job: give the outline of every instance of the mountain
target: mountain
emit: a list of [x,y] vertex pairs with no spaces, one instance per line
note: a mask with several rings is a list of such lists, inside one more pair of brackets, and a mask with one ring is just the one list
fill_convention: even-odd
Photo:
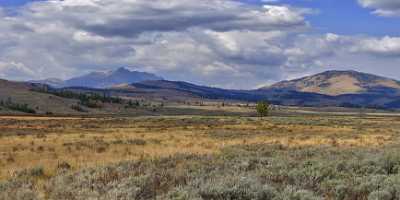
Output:
[[160,80],[156,81],[147,81],[136,83],[131,84],[129,87],[135,91],[140,91],[148,93],[157,94],[166,94],[162,97],[166,98],[170,98],[178,96],[182,97],[183,96],[195,98],[207,99],[234,100],[243,100],[247,101],[260,99],[259,95],[255,95],[248,91],[234,90],[230,90],[212,87],[197,85],[191,83],[180,81],[175,81]]
[[[323,94],[318,91],[314,92],[302,91],[296,91],[295,89],[284,87],[275,87],[263,88],[256,90],[232,90],[196,85],[188,82],[160,80],[154,81],[147,81],[125,85],[120,85],[109,90],[115,95],[119,96],[136,97],[148,99],[160,99],[170,101],[180,101],[193,100],[197,101],[210,100],[230,100],[251,102],[255,102],[263,100],[267,100],[274,104],[290,106],[304,106],[319,107],[323,106],[342,107],[367,107],[372,108],[395,109],[400,108],[400,98],[394,83],[398,83],[393,80],[367,74],[350,71],[346,72],[332,71],[314,76],[319,77],[332,77],[336,74],[346,74],[336,76],[341,77],[352,75],[360,82],[362,82],[365,89],[357,93],[352,92],[347,94],[341,94],[333,95]],[[345,88],[342,91],[350,91]],[[303,79],[309,79],[308,77]]]
[[65,86],[65,81],[60,79],[54,78],[48,78],[50,79],[38,80],[32,80],[27,82],[34,83],[47,85],[57,88],[61,88]]
[[392,79],[374,75],[355,71],[326,71],[318,74],[298,79],[287,81],[283,81],[261,89],[274,89],[292,91],[316,93],[333,96],[348,94],[395,95],[400,95],[400,82]]
[[[186,82],[180,81],[155,80],[153,81],[145,81],[137,83],[126,85],[119,85],[115,87],[109,89],[109,92],[117,96],[133,97],[137,98],[152,99],[157,99],[165,101],[176,101],[180,102],[184,101],[223,100],[255,101],[261,98],[259,96],[248,91],[234,90],[230,90],[212,87],[198,85]],[[70,88],[76,90],[78,88]],[[82,90],[83,88],[79,88]]]
[[64,87],[77,87],[100,88],[108,88],[113,87],[117,85],[134,83],[143,81],[152,80],[162,80],[162,78],[150,73],[135,71],[131,71],[125,68],[120,68],[114,71],[104,72],[94,72],[78,77],[63,81],[56,79],[50,79],[35,81],[30,82],[36,83],[40,83],[49,85],[53,87],[59,88]]

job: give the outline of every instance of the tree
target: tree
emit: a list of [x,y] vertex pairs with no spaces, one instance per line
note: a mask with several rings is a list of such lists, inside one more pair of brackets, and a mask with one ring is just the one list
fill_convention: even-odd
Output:
[[258,102],[256,107],[257,113],[261,116],[259,117],[263,117],[268,116],[269,112],[269,110],[270,104],[266,101],[260,101],[262,102]]

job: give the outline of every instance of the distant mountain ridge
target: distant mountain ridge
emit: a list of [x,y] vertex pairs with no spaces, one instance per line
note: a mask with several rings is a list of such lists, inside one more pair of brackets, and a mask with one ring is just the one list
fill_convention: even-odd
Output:
[[163,78],[153,74],[145,72],[134,71],[121,67],[116,70],[107,72],[94,72],[78,77],[69,79],[64,81],[57,79],[50,79],[35,81],[29,81],[33,83],[37,83],[46,84],[57,88],[66,87],[77,87],[100,88],[110,88],[119,85],[124,84],[128,84],[151,80],[163,80]]
[[203,100],[207,99],[212,100],[232,100],[250,102],[255,102],[265,100],[267,100],[276,105],[297,106],[304,106],[319,107],[323,106],[342,107],[365,107],[372,108],[395,109],[400,108],[400,96],[392,95],[388,95],[384,93],[358,94],[348,94],[333,96],[315,93],[296,91],[292,90],[272,89],[244,90],[232,90],[196,85],[191,83],[179,81],[171,81],[163,80],[159,81],[146,81],[123,86],[109,90],[118,96],[122,95],[146,97],[159,99],[184,101],[188,99],[194,99]]
[[[105,94],[126,99],[127,98],[154,100],[166,102],[185,102],[189,101],[200,102],[208,100],[254,102],[265,100],[277,105],[323,107],[327,106],[338,107],[361,107],[391,109],[400,109],[400,83],[395,80],[370,74],[353,71],[329,71],[311,76],[289,81],[282,81],[271,86],[253,90],[233,90],[197,85],[189,82],[164,80],[155,75],[141,72],[132,72],[124,68],[121,68],[117,70],[109,72],[96,72],[80,77],[61,82],[56,79],[51,79],[51,85],[63,85],[63,87],[56,87],[52,89],[55,91],[70,91],[78,93],[94,93]],[[20,102],[29,102],[41,94],[29,92],[31,87],[42,87],[39,85],[24,83],[18,83],[3,81],[3,85],[0,84],[0,97],[3,93],[3,100],[10,96],[14,99],[21,99],[15,94],[26,94]],[[39,105],[39,101],[33,101],[35,105]],[[10,88],[18,86],[19,87],[11,91]],[[137,74],[149,76],[144,76],[136,77]]]
[[203,86],[181,81],[156,80],[157,81],[146,81],[132,84],[128,87],[134,90],[139,91],[144,91],[152,93],[159,93],[161,92],[171,96],[175,94],[179,94],[184,96],[188,96],[207,99],[218,99],[235,100],[254,101],[262,98],[258,95],[246,90],[232,90],[217,88],[215,87]]
[[375,94],[400,95],[400,82],[396,80],[361,72],[353,71],[326,71],[318,74],[298,79],[287,81],[283,81],[261,89],[274,89],[294,91],[315,93],[334,96],[349,94]]

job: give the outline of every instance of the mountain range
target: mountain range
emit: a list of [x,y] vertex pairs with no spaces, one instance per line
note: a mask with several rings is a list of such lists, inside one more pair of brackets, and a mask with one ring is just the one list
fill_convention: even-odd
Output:
[[[26,104],[43,113],[51,112],[62,113],[73,113],[77,111],[70,106],[79,104],[79,98],[70,99],[71,94],[66,92],[77,94],[95,94],[117,97],[124,99],[142,99],[166,102],[211,101],[230,101],[253,102],[266,100],[278,105],[323,107],[327,106],[338,107],[362,107],[386,109],[400,109],[400,82],[389,78],[353,71],[329,71],[293,80],[284,81],[265,87],[253,90],[235,90],[204,86],[181,81],[170,81],[153,74],[128,70],[124,68],[120,68],[114,71],[106,72],[95,72],[67,80],[49,79],[40,81],[20,82],[14,82],[0,79],[0,99],[3,103],[9,99],[17,103],[10,106],[22,105]],[[120,111],[124,107],[102,105],[102,108],[109,108],[108,113],[112,113],[116,110]],[[101,112],[88,107],[83,109],[88,111]]]
[[365,73],[353,71],[328,71],[298,79],[288,81],[284,81],[265,87],[254,90],[232,90],[196,85],[191,83],[179,81],[156,80],[152,80],[134,83],[109,89],[114,92],[119,96],[127,95],[170,100],[201,99],[235,100],[239,101],[256,102],[262,100],[267,100],[275,104],[293,106],[317,106],[360,107],[382,108],[387,109],[400,108],[400,83],[392,79]]
[[248,102],[255,102],[265,100],[267,100],[274,104],[289,106],[296,106],[319,107],[325,106],[342,107],[363,107],[389,109],[400,108],[400,97],[394,93],[392,94],[385,90],[383,93],[350,93],[334,96],[323,94],[299,91],[287,89],[265,88],[254,90],[230,90],[197,85],[185,82],[177,81],[170,81],[162,80],[160,81],[147,81],[133,84],[117,90],[113,89],[113,91],[119,93],[118,96],[130,94],[134,96],[149,97],[168,100],[184,100],[189,98],[196,99],[232,100]]
[[100,88],[109,88],[117,86],[123,84],[128,84],[133,83],[150,80],[162,80],[163,78],[150,73],[134,71],[121,67],[116,70],[112,71],[104,72],[94,72],[78,77],[72,78],[67,80],[63,80],[52,78],[43,80],[33,81],[29,82],[36,83],[46,84],[55,88],[70,87],[77,87]]

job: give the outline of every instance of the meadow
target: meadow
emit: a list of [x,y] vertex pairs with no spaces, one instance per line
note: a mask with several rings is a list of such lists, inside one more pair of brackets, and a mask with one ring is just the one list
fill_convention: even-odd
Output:
[[400,144],[400,117],[373,115],[345,115],[294,114],[290,115],[276,115],[262,118],[245,116],[198,116],[192,115],[172,116],[132,117],[39,117],[19,116],[0,117],[0,200],[21,199],[25,200],[48,199],[60,200],[101,199],[160,199],[187,200],[191,199],[220,200],[226,199],[235,200],[312,200],[316,199],[383,200],[400,199],[400,155],[398,151]]

